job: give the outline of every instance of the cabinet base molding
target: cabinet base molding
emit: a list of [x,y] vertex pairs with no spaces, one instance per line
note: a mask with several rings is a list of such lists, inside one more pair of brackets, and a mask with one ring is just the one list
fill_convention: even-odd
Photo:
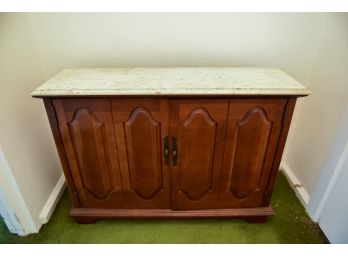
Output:
[[273,207],[259,207],[255,208],[233,209],[217,209],[197,210],[177,211],[169,209],[106,209],[84,208],[72,208],[69,215],[74,218],[78,223],[85,224],[95,223],[98,219],[179,219],[202,218],[239,218],[251,223],[261,223],[266,222],[268,216],[274,215]]

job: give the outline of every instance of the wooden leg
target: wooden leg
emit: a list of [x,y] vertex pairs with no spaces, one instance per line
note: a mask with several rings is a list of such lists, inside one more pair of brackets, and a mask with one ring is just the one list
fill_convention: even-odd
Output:
[[92,217],[74,217],[76,221],[80,224],[93,224],[95,223],[97,219]]
[[267,216],[256,216],[254,217],[244,217],[244,220],[249,223],[265,223],[267,220]]

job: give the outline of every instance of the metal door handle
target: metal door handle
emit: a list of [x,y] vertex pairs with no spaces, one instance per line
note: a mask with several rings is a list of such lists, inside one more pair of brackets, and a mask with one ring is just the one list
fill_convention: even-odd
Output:
[[164,163],[168,165],[169,163],[169,149],[168,136],[167,136],[163,138],[164,142],[164,161],[165,159]]
[[173,165],[174,167],[177,163],[177,139],[174,137],[172,137],[172,151]]

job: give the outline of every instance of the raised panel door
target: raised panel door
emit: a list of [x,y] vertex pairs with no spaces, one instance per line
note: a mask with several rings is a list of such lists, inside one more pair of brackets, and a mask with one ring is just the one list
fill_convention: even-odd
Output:
[[286,99],[230,99],[229,110],[223,170],[219,200],[219,208],[236,208],[257,207],[262,206],[263,197],[269,181],[274,157],[279,136],[281,130],[283,113],[286,103]]
[[117,147],[120,160],[120,168],[124,187],[125,203],[125,208],[170,208],[169,167],[165,162],[164,149],[164,138],[168,136],[168,122],[169,116],[168,101],[160,99],[112,99],[112,111],[115,128]]
[[124,205],[122,194],[122,183],[120,173],[112,118],[110,101],[106,99],[54,99],[53,104],[57,114],[59,129],[62,137],[74,183],[76,187],[79,199],[82,207],[107,208],[122,208]]
[[172,100],[170,106],[171,110],[170,119],[170,132],[172,157],[171,170],[172,194],[172,208],[178,210],[203,209],[208,209],[217,208],[217,201],[219,181],[222,166],[222,162],[228,106],[228,100],[223,99],[217,100],[208,99],[204,100],[191,100]]

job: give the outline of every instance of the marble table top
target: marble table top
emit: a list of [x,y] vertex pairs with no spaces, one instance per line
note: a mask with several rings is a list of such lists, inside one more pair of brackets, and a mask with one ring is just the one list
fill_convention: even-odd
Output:
[[175,95],[303,95],[307,95],[311,93],[309,90],[284,72],[275,68],[219,68],[204,67],[200,68],[124,68],[70,69],[64,70],[46,82],[31,93],[33,97],[60,96],[90,96],[145,95],[162,95],[166,96]]

